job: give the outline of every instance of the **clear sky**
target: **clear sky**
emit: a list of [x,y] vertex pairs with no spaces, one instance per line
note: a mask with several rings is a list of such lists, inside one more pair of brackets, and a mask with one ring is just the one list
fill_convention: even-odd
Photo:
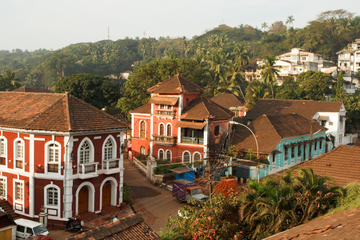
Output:
[[126,37],[135,38],[168,36],[172,38],[185,36],[190,39],[194,36],[203,34],[206,30],[210,30],[222,23],[234,27],[245,24],[260,28],[263,22],[270,24],[280,20],[285,23],[288,16],[292,15],[295,20],[293,26],[299,28],[305,27],[309,21],[316,19],[316,16],[322,12],[330,10],[344,9],[359,15],[360,0],[302,0],[298,1],[290,0],[224,0],[220,1],[208,0],[78,0],[0,0],[0,49],[5,50],[19,49],[32,51],[41,48],[56,50],[75,43],[100,41],[108,38],[108,26],[110,30],[110,40],[122,39]]

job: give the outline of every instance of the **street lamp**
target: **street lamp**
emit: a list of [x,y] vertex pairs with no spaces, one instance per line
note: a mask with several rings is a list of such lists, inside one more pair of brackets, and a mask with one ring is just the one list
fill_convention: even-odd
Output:
[[[237,122],[233,121],[229,121],[229,125],[230,124],[240,125],[246,127],[252,134],[255,140],[257,152],[257,157],[258,161],[260,161],[259,159],[259,155],[258,142],[256,137],[254,133],[249,127],[244,124]],[[258,164],[258,183],[259,181],[259,174],[260,170],[259,163]],[[230,127],[229,130],[230,132]],[[230,146],[230,141],[229,144]]]

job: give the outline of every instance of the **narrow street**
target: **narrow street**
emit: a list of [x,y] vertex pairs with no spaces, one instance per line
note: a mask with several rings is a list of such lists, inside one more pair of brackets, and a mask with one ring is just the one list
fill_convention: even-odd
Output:
[[146,222],[154,231],[159,232],[163,228],[165,228],[166,222],[169,215],[175,216],[179,208],[185,204],[178,203],[174,197],[173,198],[170,192],[154,186],[148,181],[144,175],[142,175],[130,161],[126,159],[124,162],[124,181],[131,189],[132,206],[137,213],[141,213]]

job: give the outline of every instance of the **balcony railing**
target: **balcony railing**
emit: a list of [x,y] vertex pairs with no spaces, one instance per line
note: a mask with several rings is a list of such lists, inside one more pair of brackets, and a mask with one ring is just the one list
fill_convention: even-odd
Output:
[[167,116],[169,116],[174,117],[175,115],[174,110],[172,109],[156,109],[155,112],[156,115]]
[[111,159],[103,160],[103,169],[104,173],[113,173],[118,171],[119,167],[119,165],[120,159],[116,158],[117,159]]
[[79,175],[80,173],[82,178],[93,177],[95,175],[97,175],[97,168],[98,162],[89,162],[91,163],[87,163],[79,164],[78,173]]
[[188,137],[182,136],[181,141],[183,143],[201,144],[204,144],[204,138],[190,137]]
[[155,143],[155,144],[163,146],[173,146],[177,143],[176,142],[177,137],[175,136],[171,136],[157,135],[153,134],[152,137],[153,135],[153,139]]

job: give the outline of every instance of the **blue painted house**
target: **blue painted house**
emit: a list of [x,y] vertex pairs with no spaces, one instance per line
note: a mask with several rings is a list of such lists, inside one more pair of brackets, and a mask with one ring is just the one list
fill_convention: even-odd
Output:
[[[250,171],[247,175],[252,179],[259,178],[284,170],[300,163],[321,155],[325,153],[326,128],[314,123],[303,117],[297,114],[286,114],[282,115],[263,115],[259,117],[248,126],[254,133],[258,143],[259,155],[268,159],[269,164],[261,164],[259,174],[256,166],[249,166],[245,167]],[[255,139],[249,130],[245,128],[235,133],[230,144],[235,146],[237,151],[241,152],[243,156],[250,151],[256,155],[256,146]]]

